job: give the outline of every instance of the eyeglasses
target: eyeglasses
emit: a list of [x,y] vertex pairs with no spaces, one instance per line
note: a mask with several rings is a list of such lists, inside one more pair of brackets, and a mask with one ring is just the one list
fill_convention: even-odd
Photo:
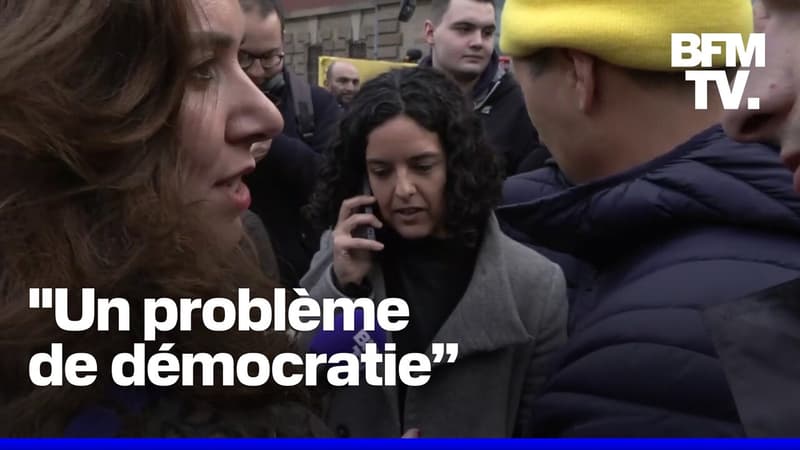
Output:
[[249,69],[258,59],[262,68],[266,70],[274,68],[280,64],[284,58],[285,54],[283,52],[263,55],[256,55],[243,51],[239,51],[238,56],[238,61],[242,69],[245,70]]

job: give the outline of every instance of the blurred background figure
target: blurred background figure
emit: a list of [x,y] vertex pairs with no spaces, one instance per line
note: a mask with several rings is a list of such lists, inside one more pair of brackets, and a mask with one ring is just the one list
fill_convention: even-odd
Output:
[[413,63],[418,63],[423,57],[423,53],[420,49],[412,48],[407,50],[402,62]]
[[353,97],[359,90],[361,81],[358,69],[352,64],[346,61],[334,61],[328,67],[324,84],[327,89],[335,96],[341,108],[346,109]]

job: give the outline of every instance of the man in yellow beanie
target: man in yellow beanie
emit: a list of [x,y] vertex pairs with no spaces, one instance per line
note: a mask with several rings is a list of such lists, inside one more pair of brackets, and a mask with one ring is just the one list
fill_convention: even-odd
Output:
[[[740,397],[727,378],[730,360],[720,358],[718,350],[726,336],[718,333],[719,315],[707,311],[731,303],[746,295],[800,276],[800,198],[792,191],[792,180],[775,153],[761,144],[736,142],[726,137],[719,123],[723,112],[719,95],[710,95],[708,110],[695,109],[695,89],[671,63],[671,33],[736,33],[747,39],[753,28],[751,0],[506,0],[502,21],[501,49],[510,56],[531,117],[557,165],[509,178],[504,189],[504,205],[497,211],[509,234],[549,255],[562,265],[570,287],[569,343],[554,365],[554,373],[539,397],[524,399],[519,411],[523,436],[737,436],[762,433],[755,425],[761,411]],[[765,361],[787,355],[766,353]],[[725,57],[717,57],[713,64],[719,68]]]

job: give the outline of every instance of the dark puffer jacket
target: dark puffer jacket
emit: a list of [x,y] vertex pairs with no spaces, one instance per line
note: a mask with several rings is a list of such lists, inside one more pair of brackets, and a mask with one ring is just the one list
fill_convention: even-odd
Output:
[[[745,434],[740,416],[748,415],[743,402],[734,400],[728,374],[715,349],[707,311],[800,275],[800,198],[793,192],[790,172],[782,166],[775,151],[764,146],[731,142],[716,125],[656,160],[622,174],[580,186],[570,186],[554,166],[511,178],[505,186],[505,205],[497,211],[509,234],[534,246],[561,264],[570,287],[569,341],[552,378],[539,399],[526,399],[522,408],[528,434],[543,436],[732,436]],[[790,350],[785,348],[763,347],[766,360]]]

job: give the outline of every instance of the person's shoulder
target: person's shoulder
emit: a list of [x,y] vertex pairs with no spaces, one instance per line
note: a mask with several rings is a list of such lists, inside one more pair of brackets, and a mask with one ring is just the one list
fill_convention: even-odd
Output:
[[508,270],[511,275],[517,275],[523,278],[528,277],[536,278],[556,276],[560,271],[558,265],[546,257],[541,253],[519,242],[504,234],[500,238],[501,247]]
[[505,71],[499,79],[498,84],[495,90],[495,93],[498,99],[506,99],[507,102],[512,100],[516,103],[520,103],[525,104],[521,87],[513,74],[509,71]]
[[322,87],[312,83],[309,84],[311,89],[312,95],[321,99],[335,99],[335,97],[326,89]]
[[[717,169],[727,169],[726,161],[734,161],[744,165],[758,166],[749,169],[762,170],[768,168],[785,172],[785,168],[778,155],[780,150],[765,143],[755,142],[744,142],[733,139],[724,132],[721,124],[717,123],[701,131],[676,147],[673,151],[680,154],[681,158],[679,162],[685,163],[711,162],[710,167]],[[754,164],[742,164],[746,162],[751,162]],[[709,157],[714,159],[709,161]]]
[[567,292],[565,276],[560,266],[537,251],[514,240],[500,231],[499,240],[503,263],[511,294],[519,316],[531,331],[537,330],[543,317],[558,318],[547,326],[559,326],[561,320],[566,320],[567,302]]
[[705,265],[729,264],[732,260],[743,263],[770,265],[800,271],[800,239],[796,233],[772,229],[766,226],[760,227],[746,227],[708,224],[689,228],[675,232],[672,236],[663,236],[651,244],[650,250],[642,252],[646,260],[653,261],[642,265],[642,270],[650,266],[661,267],[666,266],[695,265],[699,262]]
[[534,128],[530,120],[527,113],[523,94],[521,88],[510,72],[505,72],[496,83],[491,94],[486,101],[486,105],[492,107],[493,116],[502,116],[503,122],[515,127],[524,126]]
[[336,97],[327,90],[322,87],[318,86],[314,84],[310,84],[311,93],[312,97],[312,101],[316,104],[327,105],[331,103],[336,103]]
[[511,206],[532,201],[547,195],[562,191],[569,188],[559,171],[557,165],[553,164],[548,164],[535,170],[520,173],[507,178],[503,184],[503,188],[502,201],[500,207]]
[[518,81],[512,72],[508,70],[502,69],[504,71],[500,79],[501,84],[509,88],[520,89],[519,83]]
[[510,279],[537,283],[542,281],[561,276],[561,270],[558,265],[539,252],[509,237],[495,222],[489,228],[492,237],[497,240],[501,255]]
[[335,96],[325,89],[292,72],[286,72],[291,79],[291,86],[292,92],[296,94],[301,89],[305,89],[307,88],[310,93],[312,103],[314,104],[315,110],[320,106],[324,106],[331,102],[336,104],[336,100]]

